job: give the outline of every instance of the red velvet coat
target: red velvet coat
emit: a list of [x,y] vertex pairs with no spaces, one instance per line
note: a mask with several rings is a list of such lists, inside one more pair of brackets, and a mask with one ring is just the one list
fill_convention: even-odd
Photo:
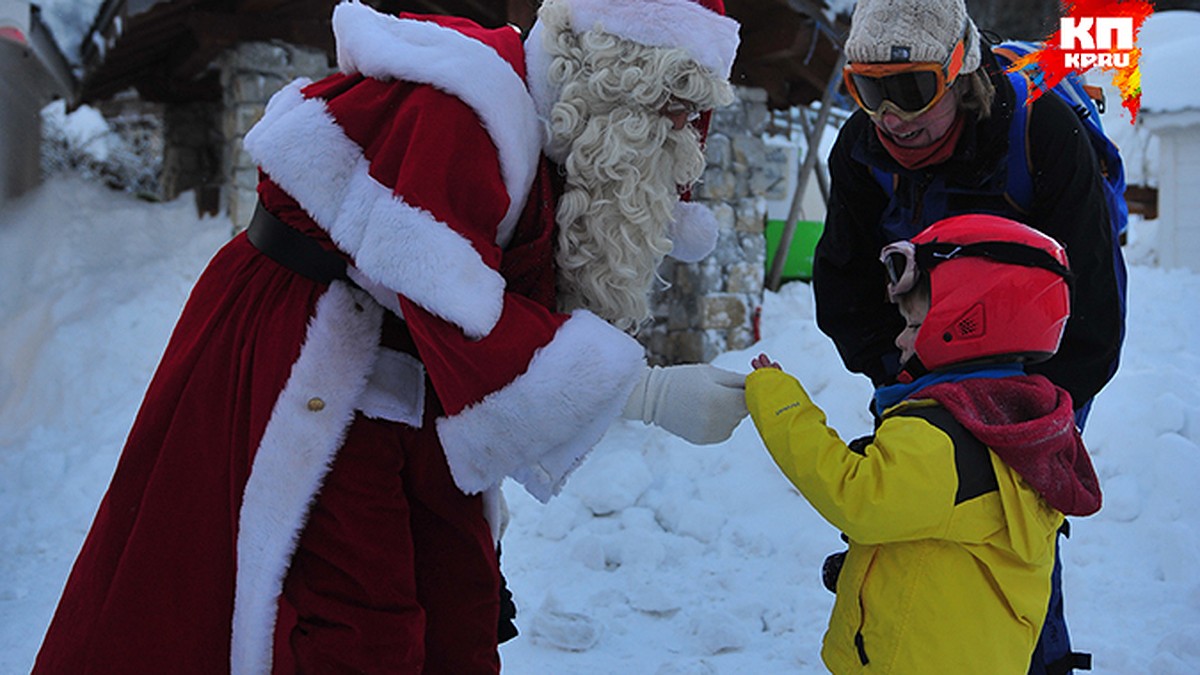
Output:
[[[525,88],[522,44],[509,28],[487,31],[461,21],[387,17],[359,4],[344,4],[333,15],[342,73],[314,84],[296,82],[277,93],[244,144],[267,177],[259,190],[265,206],[295,228],[325,239],[353,262],[353,277],[367,292],[339,281],[325,287],[278,266],[238,236],[218,253],[194,288],[144,400],[109,488],[68,582],[34,668],[37,673],[236,673],[269,671],[280,588],[311,503],[357,412],[419,425],[420,387],[430,384],[445,411],[435,428],[455,482],[462,493],[494,492],[504,476],[516,478],[538,499],[549,499],[619,413],[645,362],[638,342],[586,311],[565,315],[553,312],[552,199],[534,106]],[[402,314],[421,358],[419,363],[379,347],[386,311]]]

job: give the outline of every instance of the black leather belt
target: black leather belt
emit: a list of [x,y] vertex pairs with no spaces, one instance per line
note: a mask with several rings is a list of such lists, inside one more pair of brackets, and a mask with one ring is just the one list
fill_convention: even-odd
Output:
[[[316,240],[303,234],[279,220],[258,203],[255,212],[247,229],[247,237],[254,247],[280,265],[311,280],[327,285],[333,281],[342,280],[353,284],[347,273],[347,262],[338,254],[322,247]],[[419,354],[404,321],[391,312],[384,312],[381,344],[389,348],[407,353],[419,359]]]
[[259,201],[247,230],[247,238],[259,251],[284,267],[311,280],[327,285],[336,280],[348,280],[346,261],[336,253],[324,248],[316,241],[284,223],[266,210]]

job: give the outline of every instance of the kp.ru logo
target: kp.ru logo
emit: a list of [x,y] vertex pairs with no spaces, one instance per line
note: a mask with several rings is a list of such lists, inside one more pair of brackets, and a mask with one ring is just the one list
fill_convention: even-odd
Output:
[[1067,77],[1076,77],[1093,68],[1099,68],[1112,73],[1113,82],[1121,92],[1122,104],[1131,114],[1130,123],[1135,122],[1140,103],[1141,92],[1139,62],[1141,51],[1136,42],[1140,28],[1153,11],[1152,3],[1146,0],[1063,0],[1064,17],[1060,20],[1060,30],[1045,41],[1044,47],[1018,59],[1008,68],[1010,72],[1025,71],[1035,85],[1028,100],[1032,102]]
[[1084,71],[1094,66],[1102,68],[1129,68],[1131,52],[1134,48],[1134,22],[1132,17],[1065,17],[1060,20],[1060,44],[1063,54],[1065,67]]

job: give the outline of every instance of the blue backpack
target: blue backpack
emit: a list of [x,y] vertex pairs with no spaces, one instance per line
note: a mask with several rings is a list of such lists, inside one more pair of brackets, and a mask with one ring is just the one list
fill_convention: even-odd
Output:
[[[1124,169],[1119,150],[1106,134],[1100,116],[1104,111],[1104,95],[1100,88],[1087,85],[1077,73],[1070,73],[1050,90],[1066,102],[1076,113],[1084,124],[1092,147],[1100,163],[1105,182],[1105,189],[1114,235],[1125,234],[1128,220],[1128,209],[1124,197],[1126,187]],[[1035,66],[1027,66],[1015,74],[1009,74],[1018,98],[1018,112],[1013,122],[1027,119],[1025,101],[1031,86],[1042,86],[1044,79],[1042,71]],[[1019,58],[1041,48],[1040,43],[1009,41],[992,48],[1002,67],[1008,67]],[[1023,157],[1026,146],[1024,142],[1012,143],[1015,133],[1010,133],[1010,150],[1015,147]],[[1026,125],[1013,123],[1013,132]],[[1032,194],[1031,180],[1027,182],[1030,198]],[[1019,177],[1020,172],[1011,172],[1009,177]],[[1021,80],[1013,76],[1020,75]]]
[[[1071,73],[1050,90],[1074,110],[1082,122],[1091,145],[1100,165],[1113,245],[1113,264],[1119,291],[1121,316],[1125,317],[1127,277],[1120,243],[1128,225],[1128,207],[1124,196],[1126,187],[1124,167],[1119,150],[1105,132],[1100,117],[1103,105],[1103,95],[1099,88],[1087,86],[1079,75]],[[1021,210],[1028,211],[1033,202],[1034,188],[1032,175],[1034,171],[1028,153],[1029,108],[1026,104],[1032,87],[1038,86],[1044,81],[1042,72],[1033,65],[1008,76],[1015,92],[1013,119],[1010,125],[1005,196]],[[1008,41],[992,47],[1001,67],[1007,67],[1020,57],[1040,49],[1042,45],[1034,42]],[[871,168],[876,180],[890,198],[894,197],[896,176],[877,168]],[[945,207],[944,203],[930,204],[935,213]],[[893,232],[893,236],[916,234]],[[925,220],[929,221],[933,214],[925,213]]]
[[[1126,274],[1120,243],[1128,224],[1128,208],[1125,198],[1126,183],[1123,162],[1118,148],[1105,133],[1100,115],[1103,111],[1104,100],[1102,91],[1086,84],[1078,74],[1070,73],[1050,90],[1069,105],[1082,121],[1092,147],[1100,164],[1113,244],[1113,260],[1121,301],[1121,314],[1125,316]],[[1043,72],[1035,66],[1029,66],[1016,73],[1008,73],[1016,95],[1014,115],[1009,132],[1008,178],[1007,194],[1024,209],[1033,202],[1032,166],[1028,157],[1028,107],[1026,103],[1030,89],[1043,83]],[[992,48],[1002,67],[1007,67],[1021,57],[1042,48],[1038,42],[1006,41]]]

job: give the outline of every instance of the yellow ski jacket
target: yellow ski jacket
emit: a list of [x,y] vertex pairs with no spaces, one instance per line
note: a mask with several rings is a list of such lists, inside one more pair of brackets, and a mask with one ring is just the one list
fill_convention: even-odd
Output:
[[1057,530],[1065,519],[997,456],[967,433],[945,409],[930,401],[906,401],[885,411],[875,436],[854,451],[827,425],[824,413],[814,405],[797,380],[778,369],[756,370],[747,377],[747,403],[754,422],[776,464],[820,514],[848,537],[850,544],[837,584],[837,596],[821,655],[832,673],[963,674],[1025,674],[1049,603]]

